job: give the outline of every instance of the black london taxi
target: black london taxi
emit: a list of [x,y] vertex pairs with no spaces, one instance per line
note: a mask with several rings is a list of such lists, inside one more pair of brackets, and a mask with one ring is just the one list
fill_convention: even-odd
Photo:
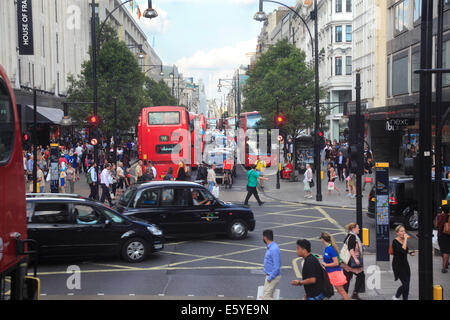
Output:
[[170,181],[155,181],[147,183],[135,185],[127,190],[116,205],[116,210],[128,217],[141,219],[156,225],[162,229],[165,236],[192,236],[216,234],[227,234],[231,239],[238,240],[245,239],[250,231],[255,230],[255,220],[252,211],[248,208],[226,203],[216,198],[202,185],[192,182]]
[[27,194],[26,199],[27,206],[28,238],[36,241],[38,249],[39,259],[72,257],[79,258],[117,255],[129,262],[141,262],[152,253],[162,250],[164,246],[164,237],[162,231],[154,225],[126,217],[112,209],[100,203],[77,195],[57,194]]

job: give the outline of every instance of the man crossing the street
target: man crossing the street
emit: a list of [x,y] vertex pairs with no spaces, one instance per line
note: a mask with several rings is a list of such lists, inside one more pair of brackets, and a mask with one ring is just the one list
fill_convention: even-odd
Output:
[[[98,180],[97,171],[96,167],[97,167],[96,163],[92,161],[91,164],[91,166],[87,172],[88,178],[88,182],[90,189],[89,199],[98,200],[97,187]],[[90,176],[90,180],[89,178]]]
[[275,291],[277,286],[280,281],[281,277],[281,257],[280,250],[276,242],[274,242],[273,231],[271,230],[263,230],[263,241],[267,246],[267,250],[264,259],[264,272],[266,276],[265,282],[263,290],[263,300],[273,300]]
[[100,176],[100,181],[102,189],[102,193],[101,202],[104,203],[106,199],[107,199],[111,207],[113,205],[110,193],[110,186],[112,182],[112,178],[110,170],[111,170],[111,164],[107,163]]
[[260,177],[260,173],[256,170],[256,165],[252,165],[252,169],[247,173],[248,182],[247,186],[247,190],[248,192],[244,202],[244,205],[248,206],[248,202],[252,194],[255,198],[260,206],[263,205],[264,202],[261,201],[258,194],[257,190],[258,180],[268,180],[268,178]]

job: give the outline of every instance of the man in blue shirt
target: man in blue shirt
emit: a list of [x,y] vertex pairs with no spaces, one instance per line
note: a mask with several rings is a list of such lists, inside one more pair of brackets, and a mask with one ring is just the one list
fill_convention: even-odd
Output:
[[273,240],[273,230],[263,230],[263,241],[267,246],[267,250],[264,259],[264,271],[266,275],[265,283],[263,290],[263,300],[273,300],[275,290],[281,278],[281,257],[280,250],[278,246]]

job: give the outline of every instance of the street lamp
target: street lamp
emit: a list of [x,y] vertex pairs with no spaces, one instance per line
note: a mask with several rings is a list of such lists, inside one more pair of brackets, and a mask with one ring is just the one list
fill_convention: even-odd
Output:
[[[98,114],[98,90],[97,67],[97,47],[96,19],[96,0],[91,0],[91,38],[92,56],[93,78],[93,112],[96,117]],[[124,5],[132,1],[133,0],[127,0],[122,3],[113,9],[107,16],[100,27],[98,35],[100,36],[105,25],[107,21],[112,15],[115,11]],[[144,13],[144,17],[149,19],[157,17],[156,11],[152,7],[152,1],[150,0],[148,2],[148,9]],[[94,145],[94,160],[98,165],[98,145]],[[98,142],[98,128],[95,128],[94,135]],[[97,196],[98,194],[98,189],[99,183],[96,184],[97,190]]]
[[307,23],[299,13],[287,5],[280,2],[269,0],[259,0],[259,11],[254,15],[254,19],[261,22],[267,20],[267,16],[264,12],[263,7],[263,2],[268,2],[277,4],[285,7],[295,14],[304,24],[310,36],[313,50],[313,56],[315,60],[315,133],[314,146],[315,160],[316,180],[317,180],[316,184],[317,188],[316,201],[322,201],[321,180],[320,148],[319,144],[320,140],[318,135],[320,124],[320,105],[319,98],[320,100],[319,77],[319,63],[318,40],[318,19],[317,0],[314,0],[314,9],[311,17],[314,21],[315,37],[313,38]]

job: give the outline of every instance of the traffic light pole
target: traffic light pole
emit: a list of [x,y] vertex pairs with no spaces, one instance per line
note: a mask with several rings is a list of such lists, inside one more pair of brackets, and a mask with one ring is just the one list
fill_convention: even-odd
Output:
[[33,153],[33,193],[37,193],[37,163],[38,165],[37,158],[37,145],[38,141],[37,136],[37,93],[36,89],[33,89],[33,105],[34,103],[33,121],[34,125],[33,130],[33,146],[34,144]]
[[318,32],[318,11],[317,0],[314,0],[314,15],[315,37],[314,39],[315,43],[314,47],[315,65],[315,140],[314,145],[315,159],[316,181],[316,185],[317,189],[316,194],[316,201],[320,202],[322,201],[321,178],[321,168],[320,145],[319,137],[320,121],[320,102],[319,73],[319,69]]
[[[280,154],[281,156],[280,147],[280,141],[278,138],[278,150],[277,169],[277,176],[276,189],[280,189]],[[279,97],[276,97],[276,114],[277,119],[280,115],[279,110]],[[276,123],[278,131],[278,135],[280,135],[279,131],[280,127],[277,120]]]
[[[93,79],[93,112],[94,116],[98,117],[98,94],[97,71],[97,49],[96,20],[95,22],[96,14],[96,1],[92,0],[91,5],[92,14],[91,19],[91,25],[92,57]],[[98,144],[94,146],[94,162],[98,165]],[[94,135],[98,142],[99,141],[98,132],[97,126],[94,130]],[[96,186],[96,193],[98,196],[99,190],[99,180]]]

